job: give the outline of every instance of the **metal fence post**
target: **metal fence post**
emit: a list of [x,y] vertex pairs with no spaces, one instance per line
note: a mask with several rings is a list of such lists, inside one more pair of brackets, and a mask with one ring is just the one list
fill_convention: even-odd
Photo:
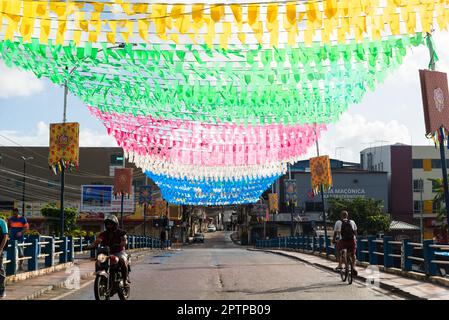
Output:
[[80,235],[79,242],[79,247],[78,252],[83,252],[83,242],[84,238],[81,236]]
[[25,256],[29,256],[32,258],[28,260],[28,271],[34,271],[38,269],[38,265],[39,259],[38,260],[39,250],[39,238],[35,236],[28,238],[27,242],[31,243],[32,244],[28,246],[24,252]]
[[362,249],[363,243],[363,242],[361,238],[357,238],[357,242],[356,255],[357,255],[356,257],[358,261],[364,261],[366,260],[362,257],[364,256],[362,252],[363,248]]
[[[96,257],[96,249],[92,249],[91,251],[90,249],[90,257],[91,259],[95,259]],[[90,240],[92,241],[88,244],[91,244],[95,242],[96,240],[96,236],[94,235]]]
[[390,255],[392,251],[391,249],[392,247],[391,243],[389,243],[390,240],[391,242],[393,238],[390,236],[384,236],[383,241],[383,246],[384,262],[384,266],[385,268],[389,268],[393,267],[393,257],[391,256]]
[[11,261],[7,264],[6,270],[6,274],[9,275],[13,275],[17,274],[17,264],[18,248],[18,244],[17,240],[11,240],[9,245],[7,249],[7,259]]
[[68,239],[65,235],[64,237],[62,237],[59,239],[63,241],[60,244],[60,250],[58,251],[62,251],[59,256],[59,262],[62,263],[66,263],[67,261],[68,240]]
[[329,256],[330,254],[330,248],[331,242],[330,244],[331,240],[329,236],[327,238],[326,236],[325,243],[325,248],[326,256]]
[[319,251],[320,253],[324,251],[323,248],[324,250],[324,235],[320,235],[318,238],[318,243]]
[[430,247],[430,245],[433,245],[433,240],[423,240],[423,252],[426,275],[435,276],[437,273],[437,265],[434,263],[431,261],[435,259],[435,255],[434,252],[435,252],[434,248]]
[[44,241],[48,242],[45,247],[45,254],[47,254],[47,256],[45,258],[45,267],[50,267],[54,266],[54,262],[55,246],[55,239],[52,237],[48,238],[44,238],[47,239]]
[[68,239],[68,252],[67,261],[69,262],[73,262],[74,260],[74,241],[73,236],[69,236]]
[[411,246],[409,244],[410,240],[406,239],[404,239],[403,241],[402,239],[401,254],[401,267],[402,271],[411,271],[412,269],[412,262],[408,257],[412,255],[413,250]]
[[377,265],[377,256],[375,253],[376,247],[376,243],[373,241],[377,238],[374,236],[368,236],[368,245],[369,259],[369,263],[372,265]]

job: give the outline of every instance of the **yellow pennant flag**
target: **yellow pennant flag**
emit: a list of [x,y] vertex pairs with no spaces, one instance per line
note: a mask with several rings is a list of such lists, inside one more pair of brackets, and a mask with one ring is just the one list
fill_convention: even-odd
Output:
[[231,23],[229,22],[223,22],[222,24],[223,30],[220,36],[220,46],[225,49],[229,48],[228,47],[228,41],[231,35]]
[[[34,29],[34,25],[36,12],[37,2],[24,2],[23,5],[23,17],[22,22],[20,28],[20,32],[23,38],[24,43],[25,42],[29,42],[31,41],[31,37]],[[1,27],[1,22],[0,24],[0,29]]]
[[97,42],[99,34],[100,34],[101,30],[101,26],[100,13],[98,12],[93,12],[91,13],[90,24],[93,28],[94,29],[89,31],[88,40],[90,42]]
[[75,29],[73,35],[73,39],[76,45],[79,46],[81,41],[82,31],[81,22],[84,21],[86,30],[87,30],[87,24],[85,20],[84,19],[84,12],[80,11],[76,11],[78,12],[75,12]]
[[132,36],[133,33],[134,23],[132,20],[125,20],[120,22],[123,24],[127,31],[126,32],[122,32],[122,37],[124,38],[125,42],[129,42],[129,37]]
[[145,19],[140,19],[136,22],[138,22],[138,25],[139,35],[143,40],[147,42],[148,41],[148,37],[149,21]]
[[167,9],[167,5],[165,4],[153,4],[152,6],[152,10],[151,17],[156,27],[156,33],[161,39],[165,40],[167,39],[166,34],[166,25]]
[[21,8],[20,5],[20,1],[9,0],[6,4],[5,10],[4,14],[7,20],[7,26],[5,34],[5,39],[13,41],[14,39],[14,34],[17,30],[21,19],[20,12]]
[[296,2],[288,2],[286,6],[286,12],[284,16],[283,25],[288,34],[288,43],[290,46],[294,46],[296,42],[297,30],[296,4]]
[[117,29],[117,21],[112,20],[108,23],[111,31],[106,34],[107,40],[109,43],[114,44],[115,44],[115,41]]

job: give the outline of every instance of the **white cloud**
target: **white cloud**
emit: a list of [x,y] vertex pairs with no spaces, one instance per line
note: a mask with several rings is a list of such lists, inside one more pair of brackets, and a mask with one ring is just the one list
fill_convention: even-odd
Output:
[[0,61],[0,98],[8,98],[20,96],[29,96],[43,91],[44,87],[44,81],[36,78],[35,75],[30,72],[21,71],[16,68],[9,68],[5,65],[3,61]]
[[[411,144],[411,134],[408,128],[403,124],[396,120],[384,121],[370,121],[360,114],[354,114],[344,113],[336,124],[329,124],[327,132],[326,130],[319,139],[319,146],[321,155],[327,154],[331,157],[353,162],[359,162],[360,157],[359,152],[365,148],[372,146],[400,143]],[[316,157],[316,147],[311,147],[306,157]],[[424,144],[429,144],[424,137],[421,141],[413,141],[413,143]]]
[[[28,132],[27,134],[23,134],[22,132],[6,130],[0,130],[0,146],[15,146],[19,145],[24,146],[49,146],[49,125],[42,121],[39,121],[34,132]],[[80,147],[116,147],[117,145],[113,138],[105,133],[101,133],[88,129],[83,129],[81,125],[80,130]]]

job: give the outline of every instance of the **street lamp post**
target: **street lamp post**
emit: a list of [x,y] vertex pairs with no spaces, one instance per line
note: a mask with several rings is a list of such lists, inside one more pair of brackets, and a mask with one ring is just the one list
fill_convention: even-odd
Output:
[[22,215],[25,215],[25,190],[26,170],[26,161],[32,160],[35,158],[31,157],[27,157],[23,156],[21,158],[23,161],[23,179],[22,184],[23,182],[22,195]]
[[[65,177],[65,164],[63,163],[61,175],[61,182],[60,203],[61,231],[61,238],[64,234],[65,226],[64,201]],[[70,70],[67,77],[64,82],[64,94],[63,117],[63,122],[65,125],[67,118],[66,116],[67,112],[67,108],[68,86],[68,81],[71,77],[76,69],[81,66],[82,63],[90,57],[86,56],[76,65]],[[125,44],[121,43],[120,45],[108,48],[107,49],[125,48]],[[99,49],[98,52],[99,53],[103,51],[103,49]],[[68,69],[66,66],[66,70]]]

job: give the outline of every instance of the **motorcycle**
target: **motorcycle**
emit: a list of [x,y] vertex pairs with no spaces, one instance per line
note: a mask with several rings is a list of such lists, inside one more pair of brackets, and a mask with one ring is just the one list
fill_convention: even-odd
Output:
[[[94,292],[96,300],[108,300],[117,293],[121,301],[122,300],[128,300],[130,293],[130,288],[124,285],[122,274],[119,264],[119,258],[111,253],[109,247],[98,247],[95,268],[95,272],[96,276],[94,284]],[[130,265],[130,258],[128,254],[128,259],[127,263],[128,275],[131,270]]]

